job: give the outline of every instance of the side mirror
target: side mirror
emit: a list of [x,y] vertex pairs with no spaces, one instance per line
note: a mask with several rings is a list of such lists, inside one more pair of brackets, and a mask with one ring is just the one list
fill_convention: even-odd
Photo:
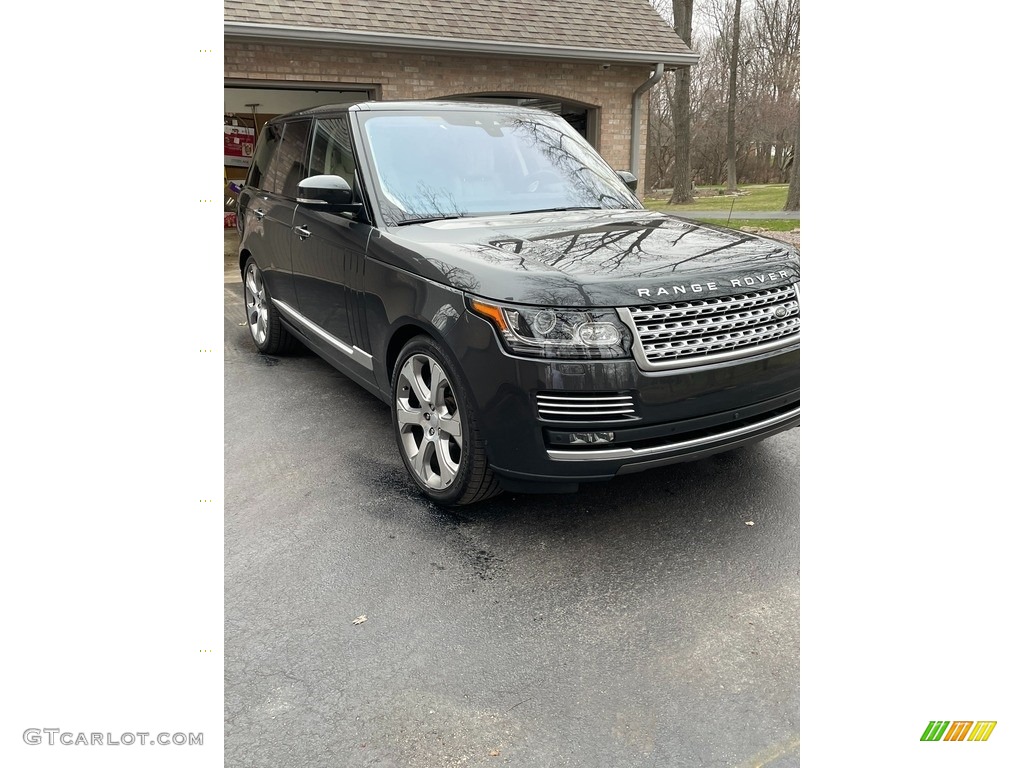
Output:
[[638,179],[631,171],[619,170],[615,172],[623,182],[632,192],[636,192],[638,184]]
[[349,184],[344,178],[334,175],[317,175],[306,178],[299,182],[297,200],[300,205],[332,213],[358,213],[362,211],[363,207],[362,203],[353,202],[353,192]]

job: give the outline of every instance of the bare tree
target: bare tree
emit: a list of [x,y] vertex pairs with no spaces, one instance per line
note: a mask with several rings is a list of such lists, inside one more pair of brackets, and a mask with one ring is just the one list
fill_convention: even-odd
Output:
[[738,191],[736,168],[736,115],[739,44],[741,21],[741,0],[736,0],[733,21],[729,68],[729,85],[727,123],[727,183],[728,191],[733,192]]
[[[676,74],[676,90],[673,114],[675,130],[675,141],[676,155],[673,192],[670,203],[683,203],[692,201],[692,179],[690,158],[691,128],[690,82],[691,76],[690,66],[683,66]],[[673,0],[673,14],[675,31],[688,47],[692,47],[692,28],[693,0]]]
[[[764,138],[777,159],[785,158],[787,153],[792,151],[793,131],[798,122],[798,109],[800,62],[800,0],[755,0],[753,19],[754,33],[758,42],[754,63],[760,70],[762,77],[762,121],[765,129]],[[776,163],[780,172],[780,180],[784,180],[787,163]]]
[[[799,117],[799,0],[695,0],[689,4],[691,10],[689,46],[701,56],[698,65],[668,73],[651,92],[648,146],[648,188],[676,186],[676,194],[687,200],[692,194],[692,185],[766,183],[786,181],[792,174],[796,147],[794,130]],[[678,32],[683,24],[674,24],[681,0],[649,0]],[[681,88],[688,99],[688,126],[679,125]],[[688,132],[688,141],[684,139],[688,154],[679,155],[679,139]],[[690,79],[685,89],[680,81]]]
[[675,160],[674,125],[672,114],[672,95],[674,91],[674,72],[669,71],[650,93],[648,120],[647,154],[645,180],[647,192],[671,186]]
[[799,138],[800,133],[799,116],[798,117],[795,132],[793,159],[791,167],[789,187],[787,198],[784,208],[785,211],[800,211],[800,201],[799,148],[800,143]]

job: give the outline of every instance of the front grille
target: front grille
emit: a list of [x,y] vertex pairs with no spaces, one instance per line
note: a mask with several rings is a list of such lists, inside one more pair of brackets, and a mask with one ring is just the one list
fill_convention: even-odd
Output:
[[703,299],[680,303],[628,308],[628,315],[636,332],[634,350],[642,356],[641,366],[650,369],[668,368],[695,365],[757,354],[794,343],[798,340],[800,323],[799,296],[796,284],[718,298]]
[[546,420],[584,422],[607,422],[631,420],[637,418],[632,395],[624,392],[601,393],[573,392],[539,392],[536,396],[538,411],[541,418]]

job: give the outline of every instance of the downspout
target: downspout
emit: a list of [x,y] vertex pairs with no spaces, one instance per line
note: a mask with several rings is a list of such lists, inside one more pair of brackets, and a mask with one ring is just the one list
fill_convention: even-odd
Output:
[[665,65],[663,62],[657,64],[652,76],[634,91],[632,101],[632,119],[630,143],[630,171],[639,178],[640,118],[641,97],[663,78]]

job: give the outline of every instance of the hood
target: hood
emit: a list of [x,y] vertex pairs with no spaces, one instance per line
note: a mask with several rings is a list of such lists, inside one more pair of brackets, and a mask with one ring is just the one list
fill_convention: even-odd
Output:
[[481,297],[510,302],[554,306],[623,306],[692,300],[793,283],[799,279],[798,252],[784,243],[755,235],[646,210],[620,211],[577,211],[447,220],[394,228],[375,237],[371,243],[372,257]]

